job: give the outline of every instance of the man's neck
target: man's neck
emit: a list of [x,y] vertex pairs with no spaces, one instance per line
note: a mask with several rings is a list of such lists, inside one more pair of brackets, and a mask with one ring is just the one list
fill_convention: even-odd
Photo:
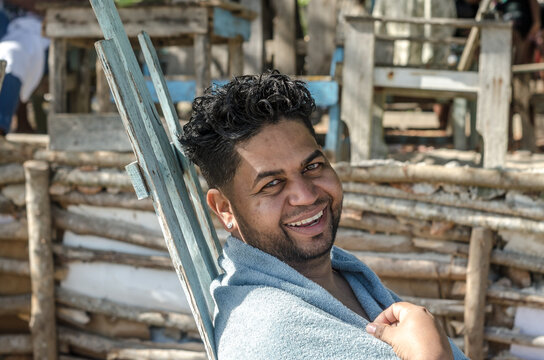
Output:
[[329,291],[334,283],[334,275],[332,265],[329,252],[327,254],[319,258],[306,261],[304,263],[288,264],[307,278],[313,281]]

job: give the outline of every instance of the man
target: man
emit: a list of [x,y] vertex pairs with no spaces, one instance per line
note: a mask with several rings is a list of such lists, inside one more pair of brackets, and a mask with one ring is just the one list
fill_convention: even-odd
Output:
[[7,61],[6,73],[0,95],[0,135],[5,135],[10,131],[12,118],[17,108],[19,101],[26,102],[38,85],[44,73],[46,57],[46,50],[49,45],[49,40],[41,36],[42,21],[34,11],[38,0],[0,0],[0,58]]
[[[220,263],[225,272],[212,285],[212,292],[218,308],[214,320],[219,359],[392,359],[453,359],[452,350],[444,334],[436,325],[431,315],[422,308],[405,303],[393,304],[401,299],[384,287],[373,272],[349,253],[333,246],[342,208],[342,191],[340,181],[318,145],[309,118],[316,105],[304,84],[275,72],[260,75],[238,77],[223,87],[210,89],[194,102],[192,120],[185,125],[180,140],[188,157],[199,166],[210,187],[206,201],[231,234],[224,248]],[[465,359],[459,349],[453,347],[455,359]]]

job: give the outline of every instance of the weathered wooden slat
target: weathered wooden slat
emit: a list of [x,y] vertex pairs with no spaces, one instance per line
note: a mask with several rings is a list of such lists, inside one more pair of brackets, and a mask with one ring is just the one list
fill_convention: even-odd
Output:
[[214,304],[208,289],[212,279],[215,275],[207,264],[198,247],[199,239],[203,238],[197,219],[193,215],[189,196],[186,191],[181,168],[162,126],[150,95],[146,88],[144,79],[112,0],[91,0],[91,3],[107,40],[97,43],[96,47],[118,107],[152,196],[170,254],[187,296],[209,358],[216,359],[212,319]]
[[477,72],[464,72],[444,70],[414,69],[406,68],[376,67],[374,70],[374,86],[389,89],[410,89],[410,91],[428,92],[436,96],[436,92],[460,93],[461,94],[470,93],[474,94],[478,92],[479,78]]
[[219,273],[220,269],[216,260],[218,258],[221,247],[212,221],[208,211],[204,207],[206,203],[204,195],[199,183],[198,176],[194,167],[183,154],[178,138],[179,135],[182,131],[175,107],[174,106],[165,80],[162,72],[156,52],[147,33],[143,32],[138,37],[142,51],[150,72],[168,128],[175,152],[183,170],[183,177],[188,191],[205,240],[201,246],[208,249],[205,255],[208,257],[207,264],[213,264],[215,268],[214,273]]
[[[142,30],[146,30],[151,36],[162,37],[170,37],[183,36],[188,34],[203,33],[208,32],[208,13],[205,8],[195,7],[167,6],[153,6],[149,7],[121,8],[119,12],[127,33],[131,37],[136,37]],[[92,8],[78,7],[60,9],[50,8],[46,10],[45,25],[45,36],[55,38],[85,38],[98,39],[102,37],[102,32],[96,19],[93,15]]]
[[50,136],[50,143],[49,147],[51,150],[74,151],[109,151],[126,152],[132,150],[124,130],[122,122],[118,114],[105,114],[101,115],[93,114],[51,114],[48,118],[48,129]]

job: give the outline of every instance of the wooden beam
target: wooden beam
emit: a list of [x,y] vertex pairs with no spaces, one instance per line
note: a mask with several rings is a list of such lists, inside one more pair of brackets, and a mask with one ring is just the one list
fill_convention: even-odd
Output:
[[94,114],[51,114],[48,118],[48,132],[50,136],[49,150],[74,151],[107,151],[126,152],[131,151],[131,147],[124,129],[119,115],[115,114],[100,115]]
[[484,336],[486,295],[490,262],[490,256],[493,245],[493,234],[489,229],[481,228],[474,228],[471,238],[469,252],[466,282],[465,309],[464,318],[466,331],[464,336],[465,338],[465,353],[470,359],[479,360],[484,360],[484,355],[483,346]]
[[436,96],[436,92],[443,92],[463,94],[475,94],[478,92],[479,80],[478,72],[464,72],[445,70],[413,69],[409,68],[376,67],[374,70],[374,86],[380,88],[385,88],[387,92],[394,92],[394,89],[408,89],[415,92],[425,92],[432,96]]
[[112,207],[133,209],[138,210],[153,211],[154,209],[151,199],[138,200],[134,193],[121,192],[121,193],[114,194],[102,191],[96,194],[89,195],[76,191],[72,191],[61,195],[51,195],[52,200],[63,205],[76,204],[83,204],[101,207]]
[[29,261],[32,290],[32,301],[30,325],[34,354],[39,354],[40,359],[53,360],[57,358],[56,327],[54,293],[54,269],[51,245],[52,236],[51,221],[51,207],[48,190],[49,186],[49,165],[44,161],[30,160],[24,163],[26,190],[26,204],[29,234]]
[[101,151],[87,152],[65,151],[56,151],[52,150],[38,149],[34,154],[34,159],[45,161],[59,165],[64,165],[76,167],[90,165],[92,166],[124,169],[125,166],[135,160],[135,155],[131,152],[121,153],[123,152]]
[[128,175],[124,172],[112,170],[107,172],[105,171],[84,171],[77,169],[58,168],[53,175],[52,184],[59,184],[71,186],[86,186],[109,187],[128,190],[133,190],[132,184]]
[[440,18],[431,18],[429,19],[416,17],[410,18],[375,17],[364,15],[357,15],[355,16],[346,16],[346,21],[357,22],[375,22],[377,21],[387,23],[395,23],[419,25],[430,25],[449,26],[457,28],[471,28],[475,27],[484,28],[507,28],[510,26],[508,21],[486,20],[482,20],[478,21],[470,19]]
[[[127,33],[131,37],[136,37],[140,31],[145,30],[152,37],[173,37],[191,34],[204,34],[208,32],[208,13],[207,8],[191,6],[186,7],[176,6],[144,6],[146,7],[119,8],[119,13]],[[78,7],[47,8],[45,18],[45,36],[52,38],[80,38],[101,39],[103,35],[98,23],[90,7]]]
[[31,294],[22,294],[24,295],[4,296],[0,296],[0,316],[4,315],[19,314],[30,314],[31,298]]
[[505,328],[493,327],[485,327],[485,338],[487,341],[496,342],[504,344],[512,344],[531,347],[544,348],[544,336],[533,336],[522,334],[513,330]]
[[502,167],[505,163],[508,141],[509,112],[511,96],[511,60],[512,28],[482,28],[481,33],[481,50],[479,58],[479,86],[477,108],[477,129],[483,138],[483,167],[488,168]]
[[342,113],[342,118],[347,124],[349,131],[351,150],[351,162],[355,163],[371,158],[371,149],[373,129],[372,125],[373,111],[374,77],[374,49],[375,43],[373,22],[362,22],[356,21],[346,23],[345,34],[345,57],[343,66]]

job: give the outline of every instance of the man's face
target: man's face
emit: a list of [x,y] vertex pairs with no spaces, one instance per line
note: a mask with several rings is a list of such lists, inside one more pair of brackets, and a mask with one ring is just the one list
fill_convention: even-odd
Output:
[[283,120],[276,124],[267,126],[249,140],[236,147],[241,160],[227,195],[231,206],[235,224],[233,233],[238,236],[245,242],[268,253],[293,266],[297,264],[329,255],[336,233],[340,217],[342,202],[342,191],[339,179],[307,128],[299,121]]

